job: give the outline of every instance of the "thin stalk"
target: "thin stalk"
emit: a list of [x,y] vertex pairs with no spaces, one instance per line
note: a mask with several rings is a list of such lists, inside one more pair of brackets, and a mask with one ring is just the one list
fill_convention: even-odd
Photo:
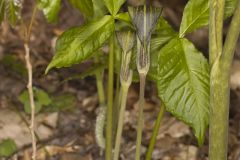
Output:
[[223,24],[224,12],[225,0],[210,0],[210,17],[209,22],[210,20],[209,27],[209,39],[210,61],[210,65],[212,66],[214,62],[217,58],[219,56],[222,54],[222,43],[223,30],[222,32]]
[[31,133],[32,145],[32,151],[33,149],[32,156],[32,160],[36,160],[37,144],[36,145],[35,128],[35,107],[34,96],[32,84],[32,77],[33,77],[31,61],[30,56],[30,50],[29,45],[31,34],[33,23],[34,22],[37,9],[37,7],[34,7],[34,8],[31,19],[30,23],[26,31],[25,36],[24,48],[25,50],[25,56],[26,66],[28,74],[28,82],[27,86],[29,97],[30,104],[31,110],[31,122],[29,128]]
[[122,92],[121,101],[121,105],[119,114],[117,133],[115,143],[114,156],[114,160],[118,160],[119,158],[119,156],[121,141],[122,132],[124,120],[125,107],[126,108],[127,95],[129,87],[129,85],[124,85],[126,86],[122,86]]
[[30,129],[32,141],[32,150],[33,148],[32,159],[35,160],[36,158],[36,146],[35,129],[35,108],[34,97],[32,83],[32,66],[30,60],[30,50],[28,44],[24,44],[25,52],[25,58],[28,74],[28,82],[27,86],[29,95],[31,111],[31,122],[29,127]]
[[110,39],[110,44],[109,59],[109,63],[108,70],[109,68],[108,75],[108,94],[107,111],[107,115],[106,132],[106,142],[105,159],[108,160],[112,160],[112,121],[113,117],[112,113],[113,107],[113,89],[114,71],[114,36],[116,35],[112,35],[112,36]]
[[[235,48],[240,31],[240,0],[239,0],[231,23],[223,49],[222,55],[218,55],[216,58],[211,61],[212,64],[210,84],[210,95],[211,93],[210,102],[210,119],[209,134],[210,138],[209,145],[209,160],[226,160],[227,158],[228,131],[229,107],[229,101],[230,89],[229,84],[230,70]],[[216,47],[217,42],[210,38],[210,55],[215,53],[215,52],[220,49]],[[209,31],[211,35],[217,35],[216,28]],[[213,19],[209,24],[214,24]],[[211,45],[215,45],[214,48]]]
[[159,131],[160,125],[165,111],[165,107],[166,106],[162,105],[158,114],[158,116],[154,126],[153,132],[151,137],[150,144],[149,144],[146,156],[146,160],[150,160],[152,159],[152,155],[154,148],[154,147],[156,143],[157,136]]
[[216,25],[215,24],[216,28],[216,43],[218,50],[219,53],[217,54],[221,55],[222,54],[223,42],[223,28],[224,14],[225,4],[225,0],[217,0],[218,3],[216,3],[217,10],[216,11],[216,17],[215,21]]
[[139,104],[139,112],[137,128],[137,134],[136,149],[136,153],[135,158],[136,160],[140,160],[141,154],[141,146],[142,136],[142,132],[144,121],[144,112],[143,114],[145,99],[145,92],[144,94],[145,90],[146,74],[141,74],[141,73],[139,74],[140,80],[140,87]]
[[102,71],[98,71],[96,74],[97,88],[99,100],[100,105],[106,104],[105,103],[105,95],[103,83],[103,77],[102,73],[103,75]]
[[238,3],[233,17],[230,26],[229,31],[227,35],[223,49],[223,54],[222,58],[224,62],[224,66],[229,69],[230,69],[231,64],[234,54],[234,53],[236,46],[239,35],[240,29],[240,0],[238,0]]
[[117,127],[118,121],[119,111],[121,103],[120,104],[121,100],[121,94],[120,79],[120,74],[117,74],[116,90],[115,91],[114,105],[113,110],[113,141],[115,141],[115,139],[117,131]]
[[97,116],[96,121],[95,134],[96,140],[98,145],[103,149],[105,148],[104,128],[106,119],[106,112],[105,97],[104,93],[103,78],[103,73],[102,71],[98,71],[96,74],[97,89],[98,91],[99,103],[100,111]]

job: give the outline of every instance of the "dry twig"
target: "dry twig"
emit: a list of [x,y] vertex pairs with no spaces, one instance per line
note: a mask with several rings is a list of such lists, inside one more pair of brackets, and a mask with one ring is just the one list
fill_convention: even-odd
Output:
[[29,127],[30,129],[32,141],[32,151],[33,149],[32,156],[32,160],[36,160],[36,155],[37,147],[35,133],[35,107],[34,96],[32,84],[32,66],[30,58],[30,51],[29,44],[32,28],[32,27],[35,17],[37,9],[36,6],[33,11],[30,23],[27,30],[26,29],[25,38],[24,46],[25,52],[25,56],[26,66],[28,73],[28,83],[27,85],[29,96],[31,111],[31,122]]

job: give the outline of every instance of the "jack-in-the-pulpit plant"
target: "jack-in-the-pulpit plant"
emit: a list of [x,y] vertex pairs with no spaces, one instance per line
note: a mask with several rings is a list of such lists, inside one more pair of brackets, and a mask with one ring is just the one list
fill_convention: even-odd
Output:
[[141,145],[142,133],[142,129],[144,121],[144,116],[143,112],[144,106],[144,95],[145,89],[146,77],[148,73],[150,65],[150,51],[151,35],[154,28],[161,13],[161,9],[160,8],[156,8],[149,6],[143,5],[145,6],[140,6],[135,8],[131,7],[129,7],[129,13],[133,23],[136,29],[137,36],[137,54],[136,58],[137,66],[137,70],[139,74],[140,83],[139,104],[139,110],[138,121],[137,134],[136,155],[136,160],[140,160]]
[[117,33],[117,37],[120,47],[122,50],[120,74],[121,93],[119,94],[120,96],[120,107],[117,131],[114,149],[114,156],[113,160],[118,160],[119,158],[119,153],[120,149],[122,132],[124,119],[126,105],[128,90],[132,82],[132,71],[130,68],[130,63],[132,55],[132,49],[134,45],[135,41],[135,36],[133,32],[131,31],[122,31]]
[[[143,116],[144,94],[145,79],[155,82],[158,90],[158,95],[164,108],[161,112],[156,124],[159,124],[163,113],[164,109],[193,128],[194,132],[199,144],[203,144],[205,133],[209,120],[209,98],[210,96],[209,81],[210,70],[208,62],[202,54],[185,36],[189,33],[209,24],[209,4],[208,0],[189,0],[184,10],[183,17],[179,32],[174,31],[164,18],[160,17],[161,9],[145,5],[134,8],[129,7],[129,12],[119,12],[120,8],[125,2],[125,0],[89,0],[91,3],[93,15],[100,12],[95,8],[101,2],[106,6],[101,6],[102,14],[94,18],[88,17],[88,21],[84,25],[67,30],[58,38],[55,55],[48,67],[47,71],[54,67],[66,67],[91,59],[95,59],[96,51],[106,44],[109,46],[108,62],[108,66],[102,69],[108,69],[108,75],[106,123],[106,131],[105,156],[106,160],[112,160],[113,156],[118,157],[120,151],[119,142],[113,145],[112,140],[117,140],[119,136],[113,137],[112,117],[113,106],[113,101],[114,95],[113,89],[114,81],[113,77],[117,75],[121,76],[121,69],[115,66],[119,61],[115,55],[117,54],[116,37],[115,31],[118,31],[135,28],[136,30],[136,42],[134,46],[137,53],[133,52],[132,57],[137,64],[131,63],[131,68],[134,75],[139,74],[140,86],[138,131],[137,142],[136,159],[140,159],[141,140],[143,123]],[[225,17],[231,16],[234,10],[236,0],[227,0],[225,7]],[[155,125],[154,132],[147,158],[150,160],[159,125]],[[122,94],[115,94],[120,96],[118,99],[124,98]],[[107,54],[102,54],[103,58]],[[122,116],[118,115],[119,119]]]

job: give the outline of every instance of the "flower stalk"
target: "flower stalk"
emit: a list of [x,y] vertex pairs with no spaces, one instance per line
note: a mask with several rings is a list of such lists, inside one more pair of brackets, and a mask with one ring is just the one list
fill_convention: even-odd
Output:
[[134,43],[135,40],[134,35],[131,31],[124,31],[122,32],[118,32],[117,35],[119,44],[122,49],[122,58],[120,76],[121,89],[120,98],[120,109],[118,123],[117,128],[117,132],[115,141],[114,156],[113,160],[117,160],[119,159],[119,155],[121,142],[122,133],[124,121],[124,116],[126,105],[128,90],[132,82],[132,70],[130,70],[130,63],[132,54],[132,50]]
[[99,100],[99,106],[100,110],[97,116],[96,122],[95,133],[96,141],[99,147],[102,147],[100,148],[105,149],[105,144],[104,129],[106,118],[106,109],[105,98],[103,82],[103,71],[101,70],[97,71],[96,74],[97,88]]
[[109,57],[108,66],[109,70],[108,71],[108,89],[107,102],[107,106],[106,121],[107,119],[106,128],[106,142],[105,159],[108,160],[112,160],[112,131],[113,113],[113,92],[114,74],[114,47],[115,35],[112,35],[109,42],[110,46]]
[[137,67],[139,75],[140,82],[139,101],[139,111],[137,129],[136,151],[135,159],[140,160],[141,154],[141,149],[142,133],[144,121],[144,114],[143,112],[145,100],[145,94],[144,96],[145,89],[146,77],[149,70],[150,64],[150,46],[151,34],[154,28],[161,13],[162,8],[156,8],[149,6],[143,5],[145,6],[141,6],[133,8],[134,7],[129,7],[129,13],[133,23],[136,29],[137,35],[137,60],[136,58],[137,63]]

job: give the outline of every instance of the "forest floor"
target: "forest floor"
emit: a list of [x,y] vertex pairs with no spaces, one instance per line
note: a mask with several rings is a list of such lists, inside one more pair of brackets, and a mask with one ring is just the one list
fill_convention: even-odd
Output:
[[[88,62],[68,68],[58,69],[51,70],[49,74],[45,75],[44,72],[47,66],[54,54],[54,48],[57,37],[65,30],[71,27],[79,25],[83,23],[83,17],[77,10],[73,9],[64,1],[64,6],[61,11],[58,22],[53,24],[48,24],[40,11],[37,14],[32,33],[30,46],[31,52],[31,61],[33,65],[33,85],[36,90],[44,91],[47,95],[54,103],[42,107],[41,113],[36,114],[36,132],[38,136],[38,159],[41,160],[49,159],[53,160],[57,159],[62,160],[104,160],[104,151],[97,146],[94,135],[96,116],[99,110],[97,93],[95,81],[95,77],[87,77],[84,79],[74,79],[67,81],[63,81],[68,78],[78,75],[92,65]],[[31,148],[31,140],[28,125],[30,116],[25,112],[19,97],[26,89],[27,77],[24,60],[23,35],[23,26],[20,22],[15,28],[11,28],[7,23],[3,23],[0,29],[0,110],[0,141],[7,138],[11,138],[16,142],[18,149],[16,153],[11,159],[30,160]],[[199,147],[191,129],[188,126],[176,119],[170,113],[165,113],[162,121],[153,155],[153,160],[207,160],[208,146],[208,139],[207,133],[204,145]],[[240,44],[238,46],[233,65],[231,79],[231,99],[229,137],[229,160],[240,160]],[[127,103],[127,109],[125,115],[125,125],[123,131],[123,136],[121,156],[122,160],[134,160],[138,106],[138,90],[139,84],[135,83],[130,88]],[[159,112],[160,104],[155,85],[149,82],[146,89],[145,119],[143,135],[142,154],[146,152],[156,118]],[[182,0],[164,0],[160,2],[165,6],[163,14],[174,27],[178,29],[181,19],[182,12],[186,1]],[[208,43],[208,30],[204,28],[188,36],[188,37],[207,57]],[[31,16],[32,5],[29,1],[25,3],[23,13],[23,21],[28,23]]]

